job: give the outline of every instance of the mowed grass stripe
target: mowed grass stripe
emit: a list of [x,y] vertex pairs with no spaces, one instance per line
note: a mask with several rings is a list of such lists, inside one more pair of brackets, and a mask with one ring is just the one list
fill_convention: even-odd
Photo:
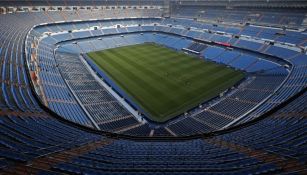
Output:
[[[188,74],[186,75],[191,75],[195,77],[197,76],[199,77],[205,75],[202,73],[206,73],[209,72],[211,68],[215,68],[217,70],[215,71],[222,70],[217,66],[212,66],[213,64],[204,65],[200,64],[199,65],[199,61],[195,59],[195,60],[193,63],[191,60],[187,59],[181,59],[179,58],[177,53],[172,51],[171,53],[175,53],[175,55],[176,56],[168,58],[166,55],[166,61],[160,61],[160,59],[159,59],[159,63],[163,63],[161,65],[156,68],[153,66],[157,66],[156,65],[152,65],[148,66],[148,68],[153,67],[156,69],[161,69],[165,68],[169,69],[168,72],[169,74],[173,74],[176,76],[174,80],[178,80],[182,81],[178,76],[182,75],[182,69],[186,69],[184,70],[187,71],[194,73],[194,72],[199,74]],[[208,65],[208,70],[207,68],[205,72],[202,70],[197,68],[203,67],[205,69]],[[131,52],[131,50],[130,50],[125,53]],[[192,78],[194,77],[188,77],[190,78],[185,78],[187,79]],[[172,63],[169,63],[169,61],[172,61]],[[155,59],[153,60],[158,60],[158,59],[153,58]]]
[[[163,79],[167,79],[156,72],[148,68],[148,66],[144,66],[144,65],[139,63],[134,60],[134,58],[130,57],[128,53],[127,56],[125,54],[121,54],[118,52],[112,52],[113,56],[124,58],[116,61],[121,62],[121,63],[126,65],[131,71],[132,69],[130,68],[134,68],[135,72],[129,71],[141,80],[140,79],[144,80],[149,83],[154,81],[158,82],[159,81],[163,81]],[[171,88],[180,88],[177,84],[173,83],[170,81],[166,81],[164,85],[163,83],[163,87],[168,88],[168,86],[171,86]],[[159,93],[164,93],[164,91],[163,91]],[[158,89],[157,91],[159,91]]]
[[[114,62],[125,62],[126,67],[123,69],[128,70],[125,68],[133,66],[136,68],[134,72],[125,72],[125,77],[127,74],[127,78],[130,78],[130,81],[137,81],[139,86],[143,86],[144,89],[151,89],[151,93],[150,91],[146,91],[142,93],[141,94],[154,95],[150,98],[155,98],[155,95],[165,96],[168,96],[173,98],[169,98],[163,103],[160,101],[155,102],[157,103],[151,103],[158,109],[164,109],[160,107],[166,104],[163,104],[166,103],[173,105],[171,106],[176,106],[177,104],[177,100],[178,100],[176,95],[172,95],[170,96],[170,93],[178,93],[176,92],[168,92],[168,90],[171,86],[174,90],[175,89],[181,88],[181,90],[185,90],[183,87],[176,84],[171,81],[166,81],[162,79],[166,78],[164,76],[160,76],[156,73],[147,69],[143,66],[141,66],[136,63],[125,56],[117,54],[116,56],[119,56],[125,59],[117,60]],[[160,88],[156,88],[155,86],[152,86],[152,82],[160,82],[162,81],[166,83],[162,84],[161,84]],[[139,98],[143,98],[138,96],[139,94],[138,92],[137,94],[133,94]],[[153,111],[153,113],[158,113],[158,114],[162,111]],[[113,61],[112,59],[111,62]]]
[[[129,55],[129,53],[133,55],[135,59],[138,59],[138,61],[146,65],[150,65],[150,67],[154,66],[160,63],[165,63],[163,62],[171,61],[171,58],[178,58],[178,54],[175,52],[168,50],[165,49],[161,50],[161,48],[156,49],[158,48],[150,49],[146,48],[147,50],[139,52],[139,50],[137,49],[122,48],[124,49],[119,51],[119,53],[121,53]],[[160,56],[159,57],[155,57],[157,56],[157,52],[158,52]],[[150,59],[146,58],[147,57],[151,57],[154,59]],[[144,55],[146,55],[147,56],[144,59]]]
[[[170,95],[169,93],[177,93],[172,96],[169,97],[174,97],[168,100],[170,101],[165,101],[165,102],[173,104],[175,106],[177,106],[177,100],[179,99],[175,98],[180,96],[176,96],[176,94],[181,90],[186,92],[182,94],[185,95],[187,101],[188,100],[189,100],[191,95],[190,92],[194,92],[189,89],[186,87],[182,85],[184,84],[178,86],[178,84],[177,84],[172,81],[165,81],[166,83],[161,85],[165,87],[160,87],[163,88],[161,92],[156,92],[159,93],[162,95]],[[143,67],[141,67],[136,64],[133,66],[137,67],[137,70],[142,72],[146,74],[146,75],[143,74],[142,76],[147,76],[147,79],[151,81],[164,81],[159,79],[163,78],[168,78],[163,75],[159,75],[154,73],[156,72],[148,71]],[[164,94],[168,88],[170,88],[171,85],[173,89],[177,89],[176,91],[170,92],[167,93],[169,94]],[[160,102],[155,105],[165,105],[164,103]],[[134,64],[134,62],[132,60],[131,62],[127,64]],[[124,57],[126,57],[122,55],[118,55],[116,56]],[[127,58],[123,60],[129,60],[129,58]],[[141,72],[137,72],[138,75],[139,74]],[[156,79],[150,79],[154,77]],[[182,97],[182,96],[180,97],[181,99]],[[143,70],[138,70],[141,69]],[[128,56],[128,53],[127,54]]]
[[232,86],[239,80],[243,78],[244,74],[238,71],[193,57],[182,53],[178,53],[170,49],[153,44],[143,44],[139,45],[128,46],[97,52],[93,52],[88,54],[98,66],[102,68],[110,77],[115,82],[130,96],[132,100],[140,106],[148,114],[150,119],[159,122],[165,121],[186,111],[196,106],[200,103],[219,94],[219,93]]
[[[174,88],[174,89],[178,88],[184,91],[187,91],[183,87],[172,81],[166,81],[168,80],[166,76],[162,75],[164,73],[161,73],[158,71],[151,70],[149,64],[148,66],[144,66],[144,65],[139,63],[134,60],[134,58],[129,56],[129,54],[126,55],[111,51],[113,52],[111,53],[115,55],[114,56],[123,58],[125,59],[118,60],[116,61],[123,62],[127,67],[131,68],[135,68],[135,72],[130,72],[141,79],[146,81],[147,82],[151,84],[149,85],[160,93],[164,95],[168,95],[164,91],[170,88]],[[161,85],[159,89],[155,89],[155,87],[152,87],[151,81],[152,82],[160,82],[162,81],[165,83],[161,84]]]
[[[134,72],[130,72],[127,68],[131,65],[120,63],[124,61],[121,59],[117,59],[112,57],[112,54],[108,54],[104,53],[104,55],[99,55],[104,57],[105,59],[101,60],[101,62],[97,64],[100,65],[104,64],[104,65],[108,64],[108,67],[104,70],[108,73],[113,71],[113,75],[111,74],[112,79],[116,80],[119,79],[122,81],[118,82],[121,88],[126,90],[131,97],[136,99],[136,102],[138,99],[141,103],[140,106],[147,107],[146,99],[152,99],[151,104],[152,105],[149,109],[154,107],[158,109],[159,109],[160,101],[159,99],[155,98],[155,95],[158,94],[163,95],[167,95],[165,91],[159,90],[157,90],[154,85],[153,87],[151,84],[151,80],[144,78],[144,74],[137,69],[136,68]],[[149,111],[152,113],[159,113],[160,111],[156,110],[158,111]],[[171,101],[171,99],[167,99],[172,103],[175,103],[175,101]],[[152,91],[147,91],[150,87]],[[130,90],[133,89],[133,91]],[[121,66],[124,65],[126,66]],[[126,88],[129,87],[131,88]]]
[[[171,66],[167,64],[164,65],[167,65],[171,70],[172,66],[177,72],[182,72],[182,69],[185,65],[185,67],[189,67],[188,71],[191,73],[187,75],[193,75],[190,77],[186,79],[194,79],[198,80],[201,76],[204,76],[210,71],[214,72],[211,77],[215,77],[214,74],[218,74],[224,69],[220,69],[220,66],[215,64],[208,64],[204,66],[208,66],[209,68],[204,71],[200,69],[197,69],[193,66],[192,65],[194,64],[187,64],[186,65],[186,61],[190,61],[192,63],[191,60],[187,59],[179,59],[180,60],[175,63],[180,63],[178,64]],[[202,64],[199,64],[199,61],[195,59],[196,60],[193,62],[198,64],[195,64],[194,65],[198,67],[203,66]],[[190,86],[190,88],[193,87],[193,89],[197,89],[199,87],[197,86]],[[194,71],[200,73],[198,74],[190,74]],[[229,77],[225,76],[226,81]],[[203,83],[199,83],[200,86]],[[130,48],[128,52],[132,51],[130,50]],[[178,58],[174,58],[176,59],[178,60]],[[203,67],[204,69],[207,67]],[[214,67],[214,70],[210,70],[213,69]],[[171,59],[172,58],[168,59],[171,60]],[[183,64],[180,64],[181,62]],[[172,53],[174,53],[173,51]],[[184,56],[186,56],[185,54]],[[230,71],[232,71],[231,69]],[[182,62],[183,61],[185,62]]]

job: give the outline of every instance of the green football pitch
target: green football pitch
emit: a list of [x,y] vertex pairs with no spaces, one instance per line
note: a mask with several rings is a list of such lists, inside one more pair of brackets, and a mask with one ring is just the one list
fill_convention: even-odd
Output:
[[227,67],[210,62],[205,61],[202,59],[179,52],[154,44],[139,44],[100,51],[88,53],[88,55],[121,89],[125,91],[128,96],[140,107],[146,112],[148,118],[157,122],[164,122],[192,108],[205,101],[218,95],[222,92],[236,83],[244,77],[243,73]]

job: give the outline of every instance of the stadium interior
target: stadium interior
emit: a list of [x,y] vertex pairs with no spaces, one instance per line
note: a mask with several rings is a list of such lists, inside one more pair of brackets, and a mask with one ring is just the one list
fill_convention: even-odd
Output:
[[0,0],[0,174],[38,174],[42,175],[75,174],[97,175],[102,174],[198,174],[218,175],[251,174],[307,174],[307,0],[301,0],[60,0]]

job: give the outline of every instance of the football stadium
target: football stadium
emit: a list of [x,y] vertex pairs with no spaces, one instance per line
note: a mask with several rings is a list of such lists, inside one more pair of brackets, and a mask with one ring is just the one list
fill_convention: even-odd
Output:
[[163,175],[173,174],[214,175],[307,174],[307,0],[0,0],[0,175],[38,174],[43,175],[73,174],[96,175],[156,174]]

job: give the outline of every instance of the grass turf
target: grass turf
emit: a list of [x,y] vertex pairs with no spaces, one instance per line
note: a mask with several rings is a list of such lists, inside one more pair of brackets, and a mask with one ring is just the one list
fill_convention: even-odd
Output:
[[227,67],[210,62],[182,53],[177,52],[165,47],[153,44],[142,44],[138,45],[128,46],[123,47],[88,53],[88,55],[113,81],[129,95],[132,100],[147,113],[147,117],[152,120],[158,122],[164,122],[190,109],[207,100],[216,96],[221,92],[232,86],[244,77],[243,73]]

